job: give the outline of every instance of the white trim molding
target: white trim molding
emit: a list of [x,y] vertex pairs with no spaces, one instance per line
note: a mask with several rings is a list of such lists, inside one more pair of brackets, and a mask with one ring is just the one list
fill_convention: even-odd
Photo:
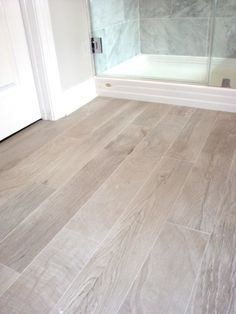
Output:
[[61,112],[58,100],[60,99],[58,96],[61,90],[57,60],[54,43],[48,1],[34,0],[36,1],[24,0],[20,0],[20,4],[26,32],[29,50],[31,58],[34,75],[43,119],[48,120],[55,120],[61,116],[57,111]]
[[103,96],[137,100],[163,103],[182,106],[186,106],[206,109],[223,111],[236,112],[236,89],[219,88],[215,87],[182,84],[143,80],[134,80],[103,77],[95,77],[97,92],[99,96]]
[[25,27],[34,75],[43,120],[56,120],[65,116],[73,112],[93,99],[97,96],[96,91],[94,78],[91,78],[69,89],[65,90],[62,89],[56,51],[51,20],[50,10],[48,0],[19,0]]
[[64,110],[64,115],[68,115],[77,110],[81,107],[85,105],[90,102],[97,97],[95,82],[94,78],[91,78],[82,83],[79,84],[65,91],[62,95],[62,99],[61,99]]

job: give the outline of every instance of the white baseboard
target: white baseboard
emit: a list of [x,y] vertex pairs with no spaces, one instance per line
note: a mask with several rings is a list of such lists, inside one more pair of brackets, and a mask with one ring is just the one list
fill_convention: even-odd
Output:
[[58,110],[54,111],[54,115],[52,119],[50,120],[54,120],[54,121],[69,115],[94,99],[98,96],[96,90],[95,79],[91,78],[82,83],[79,84],[63,92],[63,90],[58,97],[56,109]]
[[236,112],[236,90],[232,89],[220,88],[204,86],[181,84],[152,81],[133,80],[101,77],[97,77],[95,78],[97,93],[99,96],[103,96],[145,101],[164,103],[168,104],[186,106],[206,109],[232,112]]
[[76,85],[76,86],[69,89],[62,93],[62,99],[63,115],[68,115],[77,110],[81,107],[85,105],[97,97],[96,87],[94,78],[91,78],[80,84]]

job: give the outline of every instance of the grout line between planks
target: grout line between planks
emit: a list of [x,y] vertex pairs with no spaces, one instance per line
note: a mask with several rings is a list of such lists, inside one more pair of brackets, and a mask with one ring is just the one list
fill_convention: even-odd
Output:
[[[91,257],[82,270],[76,275],[74,279],[65,291],[64,293],[55,305],[51,310],[50,313],[56,308],[60,301],[71,287],[72,287],[77,278],[83,270],[88,264],[89,262],[92,258],[99,250],[107,239],[109,239],[110,234],[112,234],[114,226],[117,222],[125,213],[128,207],[135,199],[139,193],[151,177],[152,176],[154,171],[157,169],[161,162],[165,158],[164,154],[160,159],[157,164],[151,172],[150,174],[145,181],[138,190],[125,209],[117,219],[107,234],[101,242],[97,249],[96,249]],[[157,127],[160,122],[166,117],[173,107],[172,105],[166,114],[158,123],[155,127]],[[184,123],[182,129],[179,131],[181,132],[182,130],[186,125],[192,116],[195,111],[189,116],[189,117],[187,121]],[[173,141],[172,141],[167,149],[168,150],[177,138],[178,134]],[[145,260],[137,274],[139,274],[146,260]],[[179,195],[177,195],[177,196],[174,202],[173,201],[173,206],[177,199]],[[65,310],[70,306],[68,305]],[[159,237],[160,232],[157,236]],[[161,229],[160,233],[162,231],[162,227]],[[182,183],[185,184],[185,181]],[[131,287],[134,284],[132,283]],[[73,302],[74,298],[71,302]],[[129,288],[128,293],[130,290]],[[192,169],[188,170],[191,171],[191,170]],[[116,170],[117,171],[118,167]],[[137,275],[135,278],[136,279]]]
[[[37,206],[33,212],[32,212],[26,217],[13,229],[0,241],[0,244],[4,242],[7,238],[9,236],[24,222],[28,220],[31,216],[35,214],[35,213],[39,208],[58,192],[65,187],[66,184],[70,182],[69,181],[73,179],[73,177],[77,175],[83,168],[83,167],[80,169],[64,181],[62,185],[59,188],[55,189],[56,190],[38,206]],[[86,166],[88,162],[89,162],[95,158],[111,141],[119,136],[122,132],[127,129],[139,115],[143,113],[146,108],[146,105],[143,110],[136,115],[135,117],[130,120],[128,125],[124,126],[116,135],[112,136],[111,140],[104,146],[99,149],[97,153],[90,159],[88,161],[84,166]],[[111,174],[112,175],[113,171]]]

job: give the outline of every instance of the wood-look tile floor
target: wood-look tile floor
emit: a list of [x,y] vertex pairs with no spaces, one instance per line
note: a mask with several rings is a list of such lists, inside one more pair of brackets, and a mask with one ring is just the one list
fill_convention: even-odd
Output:
[[6,314],[17,313],[27,314],[40,313],[79,313],[124,314],[128,313],[181,314],[236,314],[236,114],[173,106],[107,98],[98,98],[68,117],[56,122],[41,121],[31,126],[0,144],[0,313]]

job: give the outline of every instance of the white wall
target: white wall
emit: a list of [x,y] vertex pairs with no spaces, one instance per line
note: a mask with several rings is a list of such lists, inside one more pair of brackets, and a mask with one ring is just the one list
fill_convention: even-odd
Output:
[[89,41],[90,43],[89,34],[89,22],[86,4],[86,0],[49,0],[49,5],[54,39],[61,84],[62,90],[66,90],[75,86],[87,80],[93,76],[92,60],[90,50]]

